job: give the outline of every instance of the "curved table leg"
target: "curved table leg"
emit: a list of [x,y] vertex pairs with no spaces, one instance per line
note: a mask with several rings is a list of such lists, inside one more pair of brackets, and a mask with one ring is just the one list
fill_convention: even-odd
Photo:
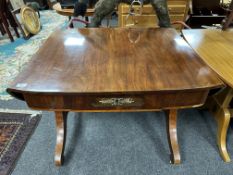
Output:
[[177,134],[177,110],[175,109],[171,109],[173,110],[166,111],[167,119],[167,133],[168,141],[170,149],[171,155],[171,162],[174,164],[179,164],[181,163],[181,159],[179,149]]
[[55,165],[57,166],[61,166],[63,162],[64,157],[64,153],[66,138],[66,126],[67,114],[69,113],[65,112],[64,112],[59,111],[55,112],[56,125],[57,135],[55,151]]
[[215,117],[217,122],[218,128],[217,141],[220,153],[222,157],[225,162],[230,162],[230,158],[228,152],[227,153],[226,141],[226,137],[228,128],[230,121],[230,111],[228,109],[224,108],[223,109],[219,109],[215,115]]
[[229,87],[226,87],[220,91],[211,98],[208,100],[210,105],[210,110],[212,111],[217,122],[218,131],[217,132],[217,142],[221,157],[226,162],[230,162],[230,158],[227,150],[226,141],[227,130],[228,130],[230,120],[231,116],[229,105],[233,97],[233,89]]

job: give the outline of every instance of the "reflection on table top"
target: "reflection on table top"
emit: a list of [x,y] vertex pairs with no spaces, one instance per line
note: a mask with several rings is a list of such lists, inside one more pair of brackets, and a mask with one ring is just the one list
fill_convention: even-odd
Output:
[[175,29],[149,28],[145,29],[135,28],[96,28],[86,29],[61,30],[54,32],[34,56],[33,60],[23,72],[18,77],[10,89],[18,91],[43,92],[86,93],[109,93],[113,92],[120,93],[124,92],[129,93],[142,92],[175,91],[179,91],[193,89],[202,89],[214,87],[222,85],[218,77],[199,57],[177,33]]
[[183,30],[182,32],[186,40],[190,45],[199,55],[224,81],[230,86],[233,88],[233,29],[232,29],[225,31],[214,29],[194,29],[192,30]]

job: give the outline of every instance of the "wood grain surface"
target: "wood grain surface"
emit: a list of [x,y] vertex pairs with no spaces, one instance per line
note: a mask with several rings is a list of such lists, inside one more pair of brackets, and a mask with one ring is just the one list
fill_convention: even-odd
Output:
[[199,57],[177,33],[174,29],[162,29],[150,28],[144,29],[128,28],[117,29],[97,28],[95,29],[75,29],[63,31],[59,30],[53,33],[37,53],[33,56],[33,60],[21,74],[17,77],[15,82],[7,89],[9,93],[15,92],[68,93],[82,94],[99,93],[117,93],[148,92],[171,91],[197,89],[208,89],[222,85],[222,83],[215,74]]
[[182,32],[185,38],[190,45],[200,56],[225,82],[230,86],[233,88],[233,29],[230,29],[226,31],[209,29],[208,30],[202,29],[194,29],[192,30],[183,30]]

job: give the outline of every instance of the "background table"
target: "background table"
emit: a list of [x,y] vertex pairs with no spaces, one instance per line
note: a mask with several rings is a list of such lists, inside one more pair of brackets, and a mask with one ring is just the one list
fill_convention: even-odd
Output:
[[167,115],[168,140],[170,147],[172,162],[176,164],[181,162],[176,128],[177,110],[179,109],[196,107],[202,105],[205,101],[210,89],[221,86],[222,84],[217,75],[199,58],[182,38],[177,33],[174,29],[159,29],[153,28],[141,29],[121,28],[123,29],[94,28],[96,29],[77,29],[73,30],[57,31],[51,36],[34,56],[33,60],[23,72],[18,76],[13,84],[6,90],[15,97],[26,101],[29,107],[34,109],[55,111],[57,130],[57,142],[55,152],[55,163],[61,166],[64,149],[66,133],[66,116],[68,111],[89,112],[144,111],[150,111],[165,110]]
[[227,150],[226,145],[226,136],[231,116],[233,116],[233,110],[228,107],[232,99],[233,95],[233,34],[233,29],[225,31],[209,29],[210,30],[198,29],[193,30],[183,30],[182,33],[186,40],[190,45],[201,57],[205,61],[224,81],[227,85],[227,87],[213,96],[211,101],[210,99],[209,104],[215,116],[218,123],[218,144],[221,155],[224,161],[229,162],[230,160]]
[[[56,3],[52,6],[53,10],[54,10],[59,14],[61,15],[70,17],[73,16],[74,12],[74,9],[62,9],[61,5],[60,3]],[[88,8],[86,12],[85,16],[93,16],[94,12],[94,9],[92,8]]]

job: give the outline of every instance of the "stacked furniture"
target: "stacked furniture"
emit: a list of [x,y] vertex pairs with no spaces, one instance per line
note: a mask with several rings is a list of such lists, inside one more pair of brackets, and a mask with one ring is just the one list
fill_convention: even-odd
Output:
[[231,24],[233,20],[233,0],[232,0],[229,6],[226,10],[228,13],[224,21],[223,22],[223,30],[226,30]]
[[[188,13],[190,0],[167,0],[169,13],[171,21],[172,22],[178,21],[182,21],[185,22]],[[143,5],[142,15],[138,16],[136,16],[136,26],[143,27],[156,27],[158,19],[157,20],[156,14],[152,6],[153,5],[147,4],[145,5]],[[127,18],[129,11],[130,5],[121,3],[123,4],[119,4],[118,11],[119,16],[118,21],[118,26],[120,27],[124,27],[128,25],[133,23],[133,16],[129,16],[127,20]],[[177,24],[175,24],[175,28],[177,29],[181,29],[182,27],[181,25]],[[136,6],[136,11],[138,11],[140,7],[139,5],[137,8]]]
[[221,8],[221,4],[220,6],[222,0],[192,0],[192,6],[191,10],[190,17],[187,23],[190,27],[194,28],[198,28],[215,25],[218,24],[218,25],[222,23],[222,21],[225,17],[225,12],[223,8]]

